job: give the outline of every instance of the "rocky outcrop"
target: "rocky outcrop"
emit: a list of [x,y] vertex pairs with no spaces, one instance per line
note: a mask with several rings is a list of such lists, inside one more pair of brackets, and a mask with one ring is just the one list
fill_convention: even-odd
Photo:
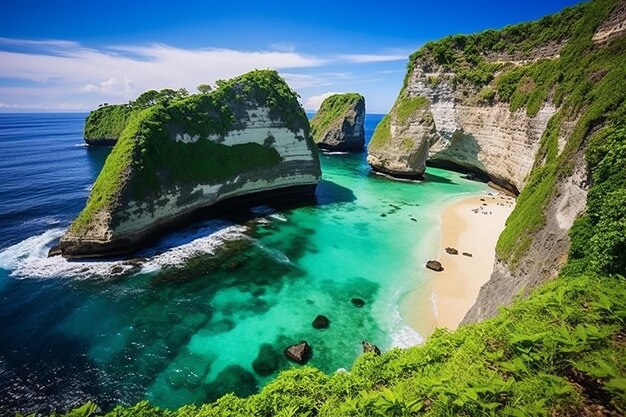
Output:
[[84,134],[84,139],[87,144],[91,146],[112,146],[116,143],[127,123],[132,110],[128,104],[116,104],[110,105],[106,104],[90,112],[85,121]]
[[427,160],[435,166],[457,167],[486,174],[493,182],[517,193],[522,187],[533,165],[535,155],[549,119],[557,110],[551,102],[546,102],[535,116],[529,116],[524,108],[511,111],[509,103],[481,103],[464,97],[463,93],[455,89],[455,74],[447,72],[445,68],[417,59],[407,83],[391,111],[378,126],[368,148],[368,161],[374,170],[382,171],[398,177],[422,177]]
[[437,139],[437,133],[434,120],[431,113],[429,101],[424,97],[401,94],[389,114],[384,117],[377,127],[368,146],[368,155],[367,160],[374,170],[402,178],[421,178],[425,170],[425,164],[429,149]]
[[302,341],[298,343],[290,346],[285,349],[284,353],[286,357],[290,360],[299,364],[305,364],[310,358],[312,354],[312,349],[306,341]]
[[313,327],[317,329],[325,329],[329,327],[330,322],[328,318],[326,316],[322,315],[318,315],[314,320],[312,323]]
[[366,341],[362,341],[362,345],[363,353],[372,353],[378,356],[382,355],[381,354],[379,347],[374,344],[370,343]]
[[335,151],[362,151],[365,143],[364,130],[365,108],[365,100],[362,95],[354,93],[332,95],[324,100],[316,114],[311,121],[311,130],[313,138],[319,148],[324,150]]
[[593,42],[597,44],[602,44],[607,43],[625,34],[626,32],[626,0],[620,0],[616,4],[608,18],[598,27],[592,38]]
[[294,93],[275,71],[254,71],[224,83],[212,93],[195,95],[173,101],[167,105],[158,104],[140,112],[132,114],[95,183],[86,206],[59,242],[64,257],[71,258],[108,256],[128,253],[150,242],[157,236],[191,219],[200,212],[204,214],[232,205],[239,205],[274,195],[300,195],[313,193],[321,174],[317,149],[310,137],[308,120]]

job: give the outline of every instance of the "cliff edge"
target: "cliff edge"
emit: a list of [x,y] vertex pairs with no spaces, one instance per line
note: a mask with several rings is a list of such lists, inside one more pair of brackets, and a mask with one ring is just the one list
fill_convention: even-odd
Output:
[[95,183],[85,207],[61,239],[60,248],[64,257],[71,258],[108,256],[128,253],[140,247],[177,224],[184,222],[194,213],[234,199],[254,199],[268,194],[312,193],[321,175],[317,149],[310,137],[308,120],[294,93],[275,71],[254,71],[228,81],[222,81],[216,90],[207,94],[199,94],[152,105],[142,110],[131,113],[126,125]]
[[311,121],[311,132],[314,140],[320,149],[332,151],[362,151],[365,143],[364,130],[365,108],[365,100],[362,95],[355,93],[346,93],[344,94],[337,94],[327,97],[322,103],[318,111]]
[[427,44],[411,56],[403,86],[391,111],[380,123],[368,147],[368,160],[373,169],[401,177],[421,177],[426,164],[477,172],[520,197],[497,244],[494,271],[489,282],[482,288],[476,303],[466,316],[465,322],[479,321],[494,315],[500,306],[510,304],[516,294],[524,293],[557,275],[565,264],[596,273],[624,273],[624,240],[608,230],[622,229],[617,219],[625,214],[612,205],[623,191],[623,181],[617,179],[622,171],[614,146],[625,122],[626,3],[622,0],[595,0],[536,21],[471,35],[455,35]]

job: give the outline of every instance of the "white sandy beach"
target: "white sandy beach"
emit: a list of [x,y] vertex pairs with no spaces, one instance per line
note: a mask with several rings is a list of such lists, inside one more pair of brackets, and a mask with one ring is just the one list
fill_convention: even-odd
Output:
[[[453,203],[444,209],[441,218],[441,238],[437,260],[441,262],[444,270],[440,272],[427,270],[427,274],[430,279],[427,288],[421,288],[410,293],[402,300],[400,308],[404,320],[423,336],[427,336],[437,327],[444,327],[452,330],[456,329],[467,312],[475,302],[481,286],[489,280],[494,264],[496,242],[515,203],[515,199],[493,191],[483,196],[467,198]],[[448,254],[445,249],[449,247],[458,250],[458,255]],[[464,252],[472,256],[463,255]]]

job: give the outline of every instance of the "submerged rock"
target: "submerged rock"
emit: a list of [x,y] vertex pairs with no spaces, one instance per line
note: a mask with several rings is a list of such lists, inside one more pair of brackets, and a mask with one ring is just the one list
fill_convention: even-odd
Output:
[[258,355],[252,363],[252,367],[257,374],[261,376],[268,376],[275,372],[279,368],[280,358],[279,352],[277,352],[271,344],[266,343],[261,345]]
[[379,356],[381,355],[381,351],[380,350],[377,346],[366,341],[362,341],[362,345],[363,353],[374,353],[374,354]]
[[334,151],[359,151],[363,149],[365,143],[364,130],[365,108],[365,100],[362,95],[354,93],[332,95],[324,100],[316,114],[311,121],[311,130],[313,138],[319,148]]
[[228,393],[233,393],[241,397],[245,397],[254,394],[258,391],[258,383],[254,375],[238,365],[230,365],[220,372],[215,379],[215,380],[206,386],[207,398],[212,401],[217,399]]
[[197,218],[272,198],[312,196],[321,174],[317,149],[310,136],[308,119],[295,94],[274,70],[251,72],[223,83],[214,92],[173,99],[166,104],[154,104],[140,112],[132,112],[117,142],[94,184],[87,204],[60,241],[63,257],[74,258],[112,256],[129,253],[154,241],[156,237]]
[[426,268],[430,269],[434,271],[439,272],[443,271],[444,269],[439,261],[433,260],[429,260],[426,264]]
[[359,308],[363,307],[366,304],[364,300],[360,298],[352,298],[351,300],[352,304]]
[[314,320],[312,324],[314,328],[319,329],[325,329],[329,327],[329,323],[330,323],[329,319],[327,317],[323,315],[318,315]]
[[312,349],[306,341],[302,341],[298,343],[290,346],[285,349],[284,353],[286,357],[290,360],[299,364],[305,364],[310,358],[312,354]]
[[445,249],[446,253],[450,254],[451,255],[458,255],[458,253],[459,253],[457,249],[450,247],[446,247]]

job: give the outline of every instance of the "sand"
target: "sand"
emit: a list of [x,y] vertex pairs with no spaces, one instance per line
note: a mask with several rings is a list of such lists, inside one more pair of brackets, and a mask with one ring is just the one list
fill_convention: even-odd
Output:
[[[493,192],[482,196],[467,198],[454,202],[444,209],[441,218],[441,236],[439,253],[436,259],[441,262],[444,270],[440,272],[426,270],[427,278],[427,288],[416,289],[403,298],[400,307],[401,314],[406,322],[424,337],[438,327],[453,330],[457,328],[467,312],[475,302],[481,286],[488,281],[493,270],[496,242],[515,203],[514,198]],[[448,247],[458,250],[458,255],[453,255],[445,252]],[[462,255],[464,251],[472,256]]]

